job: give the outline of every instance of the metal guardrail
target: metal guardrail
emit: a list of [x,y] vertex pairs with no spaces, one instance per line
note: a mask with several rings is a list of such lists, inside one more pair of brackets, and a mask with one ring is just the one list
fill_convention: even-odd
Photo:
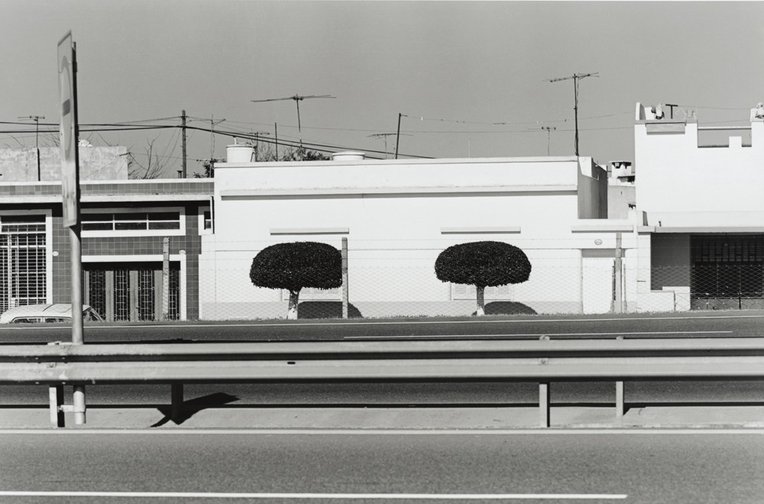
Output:
[[172,409],[179,413],[183,400],[182,384],[203,382],[348,381],[522,381],[539,383],[539,417],[541,426],[550,426],[549,382],[558,381],[614,381],[616,385],[616,415],[621,416],[625,413],[623,382],[629,380],[751,379],[764,377],[764,339],[727,338],[723,339],[609,340],[457,341],[270,343],[227,343],[80,345],[69,344],[0,346],[0,383],[46,384],[50,386],[51,422],[57,426],[63,426],[65,410],[85,415],[85,404],[63,405],[63,386],[70,385],[137,383],[172,383]]

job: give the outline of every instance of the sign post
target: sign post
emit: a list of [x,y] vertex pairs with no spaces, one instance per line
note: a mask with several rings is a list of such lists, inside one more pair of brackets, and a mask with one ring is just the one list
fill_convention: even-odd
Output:
[[[83,331],[82,267],[81,260],[79,164],[78,148],[79,140],[78,135],[76,61],[76,45],[73,41],[71,32],[68,32],[58,44],[57,58],[58,64],[60,111],[60,139],[62,174],[62,196],[63,228],[69,228],[71,251],[71,291],[72,313],[72,344],[84,344]],[[75,424],[85,424],[85,385],[74,385],[73,407]]]

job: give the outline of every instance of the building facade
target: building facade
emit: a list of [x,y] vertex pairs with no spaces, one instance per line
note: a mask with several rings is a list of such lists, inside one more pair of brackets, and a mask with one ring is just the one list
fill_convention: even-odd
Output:
[[[81,165],[81,246],[84,278],[83,301],[92,306],[106,319],[112,321],[156,320],[163,316],[163,292],[164,241],[168,240],[169,254],[168,318],[181,320],[198,318],[198,261],[201,245],[201,236],[212,229],[211,207],[212,181],[205,179],[175,180],[127,180],[127,163],[118,168],[121,149],[109,148],[97,155],[98,148],[91,148]],[[71,262],[69,229],[62,226],[61,181],[0,181],[0,252],[0,312],[12,307],[29,304],[71,302]],[[55,168],[47,162],[41,164],[43,174],[55,174]],[[23,179],[22,171],[2,166],[15,177]],[[36,171],[36,163],[27,164],[27,171]],[[16,157],[6,152],[5,162]],[[103,170],[103,162],[112,166],[111,170]],[[122,180],[112,180],[113,176],[122,176]]]
[[637,311],[666,310],[764,308],[764,200],[761,196],[764,179],[764,109],[761,105],[751,110],[749,122],[733,126],[700,126],[692,113],[681,119],[669,119],[658,107],[652,108],[637,104],[635,131],[635,161],[638,171],[636,190],[637,208],[642,216],[639,229],[639,268],[635,279],[638,292]]
[[[216,164],[214,198],[215,234],[203,237],[200,273],[200,318],[220,319],[285,317],[287,293],[253,286],[248,275],[253,257],[263,248],[279,242],[321,241],[340,249],[343,237],[348,245],[350,315],[366,317],[436,315],[468,315],[476,310],[474,287],[442,283],[435,277],[434,264],[439,253],[450,245],[471,241],[492,240],[508,242],[524,250],[534,267],[529,282],[486,290],[486,313],[557,313],[606,312],[612,309],[615,230],[629,223],[607,220],[607,172],[589,158],[566,157],[410,160],[370,160],[357,153],[338,155],[333,161],[253,163],[247,155],[236,157],[243,146],[230,146],[228,162]],[[302,290],[300,316],[311,307],[338,316],[339,291]]]

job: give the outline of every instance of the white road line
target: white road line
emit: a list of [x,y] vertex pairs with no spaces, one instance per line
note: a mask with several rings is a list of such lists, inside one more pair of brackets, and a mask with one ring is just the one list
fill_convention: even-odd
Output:
[[327,436],[451,436],[459,435],[478,436],[509,436],[602,435],[750,435],[760,436],[764,434],[764,428],[757,427],[721,428],[680,428],[636,427],[634,428],[553,428],[483,429],[320,429],[259,429],[255,428],[227,429],[203,429],[179,428],[157,429],[90,429],[86,428],[68,429],[0,429],[0,435],[60,436],[99,435],[202,436],[229,435],[251,436],[255,435],[272,436],[312,436],[316,435]]
[[225,493],[205,492],[201,493],[193,492],[114,492],[80,491],[0,491],[0,497],[58,497],[81,498],[85,497],[102,498],[170,498],[187,499],[191,498],[202,499],[290,499],[311,500],[326,499],[349,500],[457,500],[461,501],[472,500],[542,500],[546,499],[567,500],[622,500],[627,498],[627,494],[455,494],[377,493]]
[[449,335],[397,335],[375,336],[344,336],[343,339],[352,340],[379,339],[440,339],[473,338],[535,337],[546,336],[552,337],[569,336],[626,336],[630,335],[635,336],[658,335],[678,335],[691,334],[695,335],[710,334],[730,334],[734,332],[730,330],[724,330],[722,331],[651,331],[629,332],[593,332],[575,333],[571,332],[561,333],[523,333],[489,334]]

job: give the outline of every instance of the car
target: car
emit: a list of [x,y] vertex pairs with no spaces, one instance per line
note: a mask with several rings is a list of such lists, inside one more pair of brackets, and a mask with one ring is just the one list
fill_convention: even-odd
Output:
[[[0,324],[50,323],[54,323],[71,322],[72,315],[71,304],[57,303],[59,304],[40,304],[19,306],[8,310],[0,315]],[[88,321],[103,321],[103,318],[91,307],[87,305],[83,305],[83,320]]]

